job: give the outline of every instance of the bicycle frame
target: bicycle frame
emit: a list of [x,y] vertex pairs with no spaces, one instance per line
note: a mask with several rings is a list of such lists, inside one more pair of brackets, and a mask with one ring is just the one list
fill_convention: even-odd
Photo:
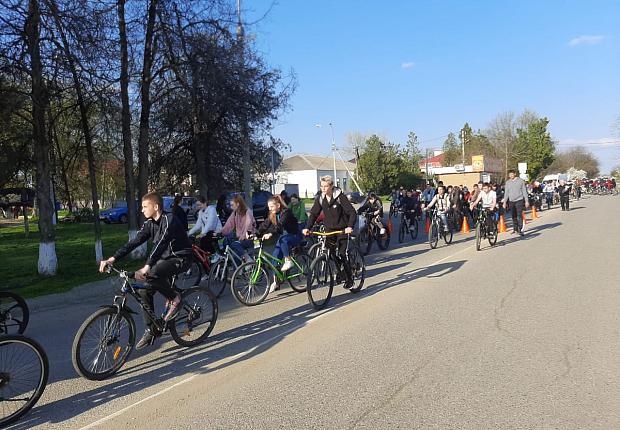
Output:
[[291,260],[298,269],[298,272],[292,275],[286,275],[271,262],[274,261],[278,264],[284,263],[284,260],[279,259],[264,251],[263,246],[263,242],[261,239],[260,242],[259,252],[256,260],[258,269],[253,274],[251,280],[252,282],[256,282],[260,273],[260,269],[264,263],[274,274],[280,282],[295,278],[303,275],[303,269],[292,256]]

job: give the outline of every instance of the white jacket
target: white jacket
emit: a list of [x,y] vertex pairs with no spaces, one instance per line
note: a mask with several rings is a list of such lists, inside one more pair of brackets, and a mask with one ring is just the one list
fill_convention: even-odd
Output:
[[208,207],[200,210],[197,214],[197,221],[195,225],[189,230],[188,235],[195,235],[198,231],[200,235],[204,235],[210,231],[212,231],[216,233],[220,233],[222,229],[222,225],[220,220],[217,214],[216,205],[209,205]]

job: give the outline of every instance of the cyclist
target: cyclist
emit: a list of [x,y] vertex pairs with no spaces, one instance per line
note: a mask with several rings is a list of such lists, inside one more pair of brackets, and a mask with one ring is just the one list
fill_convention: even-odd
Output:
[[385,235],[385,229],[382,222],[383,214],[383,205],[381,199],[374,192],[370,192],[366,200],[358,210],[358,214],[372,213],[373,217],[370,221],[380,229],[380,235]]
[[252,211],[248,209],[246,203],[241,195],[236,195],[231,202],[231,208],[233,211],[220,232],[224,237],[224,246],[229,245],[237,255],[241,255],[245,261],[250,259],[248,251],[253,248],[253,241],[248,239],[248,235],[252,235],[256,233],[255,220]]
[[487,223],[487,232],[492,231],[493,225],[495,221],[495,210],[497,206],[497,199],[496,192],[491,189],[491,185],[485,182],[482,187],[482,191],[481,191],[476,199],[470,205],[470,209],[472,209],[480,202],[482,202],[482,210],[487,211],[487,215],[486,219]]
[[144,289],[138,289],[138,293],[142,299],[146,308],[143,312],[143,316],[146,327],[144,334],[137,344],[135,349],[141,349],[154,343],[155,339],[161,335],[149,320],[147,309],[152,313],[154,309],[153,298],[155,292],[159,292],[168,299],[169,308],[163,320],[168,321],[174,318],[180,309],[181,298],[171,286],[171,276],[188,270],[192,255],[191,244],[186,232],[178,219],[171,214],[163,212],[163,199],[158,193],[149,193],[142,197],[142,212],[146,219],[136,237],[130,240],[116,252],[114,256],[100,262],[99,272],[104,272],[107,266],[129,254],[133,250],[150,239],[153,243],[153,248],[143,267],[135,272],[136,280],[145,281]]
[[401,199],[400,203],[400,207],[403,211],[406,218],[410,221],[410,225],[409,229],[412,231],[416,228],[413,224],[413,220],[417,214],[418,202],[417,197],[414,197],[413,190],[407,190],[405,196]]
[[437,205],[439,215],[443,224],[444,231],[448,232],[449,231],[447,218],[447,214],[450,209],[450,203],[448,194],[446,193],[443,185],[437,187],[437,193],[424,209],[425,210],[431,209],[433,206]]
[[354,208],[342,191],[338,188],[334,187],[332,176],[323,176],[320,180],[320,194],[315,198],[306,227],[303,231],[303,235],[308,235],[315,222],[320,215],[324,215],[323,221],[326,232],[330,232],[344,230],[345,235],[331,236],[326,237],[327,245],[338,250],[338,259],[344,270],[346,281],[343,288],[350,289],[353,285],[352,271],[345,253],[347,248],[347,235],[351,234],[355,225],[357,215]]
[[[269,240],[275,233],[280,235],[275,245],[274,254],[276,258],[285,260],[281,268],[281,272],[285,272],[292,268],[294,264],[291,259],[291,252],[293,248],[301,243],[303,238],[300,233],[297,220],[290,209],[288,209],[281,196],[271,196],[268,201],[269,214],[264,221],[258,228],[258,234],[265,240]],[[278,284],[274,275],[274,280],[270,287],[270,293],[278,289]]]
[[189,230],[188,235],[193,236],[198,232],[200,239],[200,247],[206,251],[212,254],[211,258],[211,262],[214,263],[220,258],[216,252],[217,246],[217,239],[213,237],[222,231],[222,224],[218,215],[216,205],[208,205],[207,199],[203,196],[199,196],[197,204],[199,210],[197,213],[197,223]]

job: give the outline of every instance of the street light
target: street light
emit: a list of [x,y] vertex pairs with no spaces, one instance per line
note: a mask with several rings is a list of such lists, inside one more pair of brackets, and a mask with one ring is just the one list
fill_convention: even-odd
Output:
[[[335,142],[334,131],[332,122],[329,122],[331,133],[332,157],[333,155],[333,172],[334,176],[333,179],[336,184],[337,184],[336,162],[336,146]],[[322,125],[323,124],[318,123],[314,126],[321,129]]]

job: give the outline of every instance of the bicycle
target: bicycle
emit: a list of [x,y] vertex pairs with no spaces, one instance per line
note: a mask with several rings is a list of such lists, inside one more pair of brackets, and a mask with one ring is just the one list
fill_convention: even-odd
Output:
[[[330,233],[314,232],[309,233],[323,239],[320,243],[320,248],[315,259],[311,263],[307,280],[307,290],[309,301],[315,310],[320,310],[326,307],[330,300],[333,293],[334,284],[337,282],[345,282],[346,276],[337,258],[337,251],[327,244],[327,237],[344,233],[344,231],[335,231]],[[365,264],[363,256],[351,235],[347,234],[347,243],[345,254],[352,272],[353,284],[349,290],[350,292],[355,293],[359,292],[362,288],[365,280]],[[333,274],[336,270],[337,275],[335,280]]]
[[46,388],[49,372],[49,364],[47,356],[42,347],[34,340],[20,334],[14,335],[0,335],[0,427],[13,423],[29,411],[38,401]]
[[134,273],[116,269],[112,266],[108,266],[108,273],[115,271],[123,283],[119,293],[115,295],[112,305],[104,305],[85,320],[77,332],[72,345],[72,360],[74,368],[80,376],[90,380],[103,380],[113,375],[125,364],[134,348],[136,329],[135,322],[132,316],[136,314],[127,304],[127,296],[133,297],[147,314],[149,320],[160,334],[169,331],[174,341],[180,346],[189,347],[199,344],[207,338],[213,329],[217,320],[218,312],[217,300],[207,287],[196,287],[181,289],[175,285],[176,275],[172,280],[172,286],[182,297],[182,307],[174,319],[166,322],[162,317],[167,313],[168,305],[162,315],[158,316],[148,308],[137,292],[145,286],[131,282],[134,278]]
[[381,236],[379,227],[372,221],[375,216],[371,211],[363,214],[366,219],[365,225],[360,229],[358,239],[360,249],[363,255],[368,255],[372,248],[373,241],[376,241],[381,250],[385,250],[388,248],[390,240],[390,232],[386,225],[384,228],[385,233]]
[[285,261],[275,257],[264,250],[264,239],[258,239],[254,241],[254,247],[259,251],[255,260],[241,264],[233,274],[230,286],[233,297],[241,304],[248,306],[254,306],[263,302],[269,293],[271,283],[268,271],[275,275],[275,281],[279,284],[287,282],[295,292],[306,292],[306,275],[309,263],[309,257],[303,252],[303,243],[294,248],[291,257],[294,266],[286,272],[282,272],[279,267]]
[[223,293],[227,284],[231,278],[229,276],[230,267],[234,267],[233,272],[237,270],[241,264],[236,261],[242,261],[242,257],[237,254],[229,245],[227,245],[222,252],[221,258],[215,264],[210,264],[210,268],[208,278],[208,287],[218,299]]
[[453,239],[453,232],[449,225],[446,225],[447,229],[443,229],[443,221],[439,215],[439,211],[436,207],[431,214],[431,223],[428,234],[428,238],[431,249],[435,249],[438,244],[439,237],[441,234],[447,246],[451,243]]
[[[497,221],[494,219],[494,214],[488,209],[482,209],[482,207],[479,211],[477,222],[475,230],[476,240],[476,249],[478,252],[481,248],[481,241],[484,239],[488,239],[490,246],[493,246],[497,243],[498,235]],[[488,231],[487,218],[489,216],[493,217],[491,229]]]
[[400,214],[400,218],[399,237],[397,238],[401,244],[408,233],[413,241],[417,238],[419,227],[417,218],[415,210],[409,211],[410,215],[409,217],[404,209],[399,209],[398,212]]
[[14,293],[6,291],[2,291],[0,294],[0,334],[23,334],[29,321],[29,309],[24,299],[20,296]]

